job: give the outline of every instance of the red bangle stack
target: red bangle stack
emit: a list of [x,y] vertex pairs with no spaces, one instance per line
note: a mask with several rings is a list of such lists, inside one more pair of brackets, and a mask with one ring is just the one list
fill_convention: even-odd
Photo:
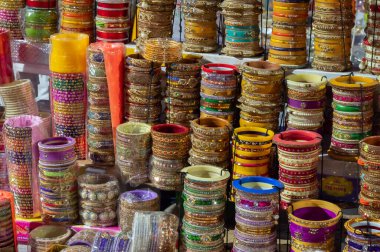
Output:
[[322,136],[319,134],[314,132],[301,130],[291,130],[275,135],[272,141],[277,144],[278,150],[279,172],[279,180],[285,185],[285,189],[281,194],[281,205],[283,209],[286,209],[292,202],[300,200],[318,198],[317,168],[319,161],[319,155],[321,152],[321,144]]
[[96,32],[96,37],[97,41],[129,43],[130,18],[130,3],[126,0],[97,0]]

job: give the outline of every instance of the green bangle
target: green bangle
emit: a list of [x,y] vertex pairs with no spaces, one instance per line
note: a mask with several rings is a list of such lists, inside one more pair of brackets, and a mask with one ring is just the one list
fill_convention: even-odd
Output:
[[193,194],[200,195],[220,195],[225,193],[225,189],[218,190],[212,191],[199,190],[192,188],[185,184],[184,186],[184,190],[185,190]]
[[233,101],[231,100],[219,100],[208,98],[202,97],[201,100],[205,102],[217,104],[229,104]]
[[213,242],[223,238],[224,234],[210,235],[207,234],[203,235],[199,235],[187,233],[183,228],[181,234],[187,239],[192,241],[201,242]]
[[58,19],[58,15],[56,10],[36,9],[26,8],[25,17],[25,23],[36,24],[41,24],[46,26],[48,25],[52,25],[57,26]]
[[206,111],[217,112],[233,112],[233,110],[231,109],[218,109],[212,108],[201,106],[200,107],[200,108]]
[[348,133],[335,130],[333,132],[333,136],[337,138],[337,139],[348,140],[362,140],[364,138],[372,135],[372,132],[370,131],[362,133]]
[[214,206],[226,203],[224,198],[210,199],[197,199],[194,197],[192,197],[184,193],[183,192],[182,197],[183,200],[188,202],[193,205],[198,206]]
[[[362,107],[358,106],[351,106],[341,105],[334,102],[333,101],[333,105],[332,103],[334,109],[340,112],[362,112]],[[368,106],[363,106],[363,110],[366,110],[364,109]]]

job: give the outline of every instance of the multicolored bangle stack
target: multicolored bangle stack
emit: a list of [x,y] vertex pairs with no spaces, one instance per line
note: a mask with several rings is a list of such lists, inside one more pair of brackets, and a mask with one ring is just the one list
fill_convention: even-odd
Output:
[[130,251],[155,251],[176,252],[176,245],[178,241],[178,232],[179,220],[177,216],[173,214],[168,213],[159,211],[148,212],[139,212],[135,213],[134,222],[133,220],[132,237]]
[[130,23],[130,0],[96,0],[97,4],[96,6],[97,10],[96,23],[96,40],[99,41],[111,42],[128,43],[130,39],[129,37]]
[[3,127],[6,159],[6,163],[8,171],[10,189],[14,195],[15,200],[16,216],[19,218],[35,218],[40,216],[40,208],[41,206],[38,187],[38,174],[37,165],[38,155],[36,146],[37,142],[45,138],[46,130],[41,127],[42,123],[42,118],[35,116],[24,115],[10,118],[6,120]]
[[150,62],[137,54],[127,56],[126,61],[125,88],[125,103],[126,120],[132,122],[145,122],[149,124],[156,124],[160,119],[160,115],[162,110],[161,97],[161,64]]
[[86,107],[87,103],[86,98],[86,87],[85,83],[86,63],[86,58],[87,48],[89,44],[89,39],[88,35],[79,33],[59,33],[51,36],[51,49],[49,66],[51,73],[50,87],[51,93],[51,109],[53,114],[54,126],[54,136],[60,136],[71,137],[75,138],[77,158],[80,160],[86,159]]
[[151,161],[151,165],[150,180],[154,187],[162,190],[173,191],[182,189],[180,170],[186,165],[186,161],[188,157],[188,153],[190,148],[190,137],[188,128],[177,124],[160,124],[152,126],[151,131],[153,142],[152,149],[153,153]]
[[79,212],[83,224],[92,227],[106,227],[115,225],[117,222],[117,203],[120,192],[119,182],[115,176],[106,174],[95,174],[87,173],[89,174],[84,174],[78,177],[79,194],[80,198],[79,203],[80,207]]
[[31,247],[31,252],[48,251],[52,245],[64,245],[70,237],[72,233],[71,229],[64,226],[56,225],[42,225],[32,230],[29,235],[29,243],[28,243]]
[[78,217],[78,207],[77,186],[76,181],[77,173],[76,154],[74,149],[75,141],[73,138],[62,137],[46,138],[38,143],[39,153],[39,182],[42,210],[42,218],[45,223],[70,224],[74,223]]
[[191,52],[197,52],[204,53],[216,51],[218,46],[217,41],[217,18],[218,4],[222,1],[218,0],[210,0],[206,1],[198,0],[184,0],[182,3],[182,12],[184,16],[185,24],[185,35],[184,33],[185,40],[183,44],[183,50]]
[[380,195],[379,190],[380,186],[380,136],[374,136],[370,137],[367,137],[360,141],[359,145],[360,149],[360,157],[358,163],[361,167],[361,189],[359,197],[359,213],[364,217],[376,218],[380,218]]
[[272,143],[272,139],[274,135],[273,131],[267,129],[256,127],[239,127],[234,130],[232,146],[233,150],[233,180],[239,179],[243,177],[252,176],[269,176],[270,156]]
[[19,13],[20,9],[25,7],[25,0],[0,0],[0,28],[6,29],[10,31],[11,39],[17,40],[15,39],[23,39],[19,17]]
[[94,0],[61,0],[60,21],[60,32],[71,32],[87,34],[90,38],[90,42],[94,40]]
[[199,107],[201,71],[201,66],[200,59],[184,59],[177,63],[173,63],[167,66],[167,75],[166,104],[166,123],[172,123],[181,124],[188,127],[191,121],[199,117]]
[[256,0],[252,1],[240,0],[225,0],[219,5],[222,9],[222,15],[224,16],[225,32],[226,37],[225,40],[225,46],[222,50],[222,52],[230,56],[243,57],[252,57],[260,54],[264,51],[260,46],[260,39],[259,16],[262,12],[262,5],[260,1]]
[[380,75],[380,30],[378,26],[380,19],[380,10],[379,8],[380,4],[380,0],[368,0],[367,3],[368,10],[367,26],[366,31],[367,37],[363,40],[363,44],[365,52],[365,56],[362,60],[362,63],[364,63],[364,68],[367,72],[372,73],[376,75]]
[[313,68],[324,71],[340,72],[351,69],[352,65],[350,61],[351,41],[351,33],[354,23],[354,17],[352,9],[352,0],[315,0],[315,9],[313,19],[314,49],[314,59],[312,63]]
[[111,123],[111,117],[108,87],[103,53],[101,49],[102,43],[96,42],[98,43],[92,43],[88,48],[87,58],[88,70],[87,95],[88,99],[87,122],[87,141],[89,157],[94,164],[113,164],[115,160]]
[[355,162],[358,155],[359,155],[358,146],[359,141],[365,137],[371,135],[373,114],[374,116],[373,107],[374,90],[378,82],[375,80],[367,77],[349,76],[342,76],[330,80],[333,93],[333,101],[332,106],[334,110],[333,115],[333,130],[330,149],[328,153],[332,158]]
[[212,166],[191,166],[183,169],[182,172],[186,173],[184,181],[184,189],[182,193],[184,212],[182,231],[181,229],[183,251],[213,251],[218,252],[225,251],[224,242],[224,214],[226,202],[226,194],[227,184],[230,177],[230,173],[218,167]]
[[190,156],[187,162],[191,165],[213,165],[224,168],[228,168],[230,164],[230,137],[233,130],[232,125],[226,120],[214,117],[210,117],[206,118],[202,118],[191,121],[191,125],[192,133],[191,137],[192,147],[189,153]]
[[[11,42],[10,31],[0,26],[0,58],[2,58],[2,63],[0,66],[0,85],[12,82],[14,81],[14,75],[12,59],[11,48]],[[0,25],[1,23],[1,13],[0,15]]]
[[137,5],[138,9],[137,20],[137,33],[136,46],[138,51],[142,52],[146,41],[152,38],[172,38],[172,25],[174,14],[173,14],[175,7],[175,1],[171,0],[142,0]]
[[354,218],[347,221],[344,226],[347,232],[347,236],[345,240],[346,245],[343,251],[345,252],[352,251],[380,251],[380,235],[379,231],[380,227],[380,220],[372,218]]
[[[17,80],[8,84],[0,85],[0,95],[4,102],[5,106],[5,118],[10,118],[14,116],[23,115],[32,115],[39,116],[38,108],[37,104],[35,100],[35,96],[32,85],[31,81],[25,79],[23,80]],[[16,98],[15,94],[19,94]]]
[[286,77],[288,102],[287,111],[287,124],[288,130],[292,129],[316,131],[321,133],[324,120],[324,111],[327,79],[319,75],[311,74],[293,74]]
[[233,186],[236,192],[235,199],[235,205],[236,213],[235,217],[236,223],[234,233],[235,238],[232,252],[258,251],[276,251],[277,247],[277,242],[276,225],[279,218],[279,198],[280,192],[284,189],[284,185],[275,179],[259,177],[246,177],[244,178],[233,181]]
[[56,8],[56,0],[29,0],[25,3],[27,7],[23,11],[24,20],[23,26],[25,39],[32,42],[40,42],[44,43],[48,42],[51,35],[57,32],[58,18],[58,14]]
[[277,145],[279,166],[279,180],[285,185],[285,189],[281,194],[281,205],[283,209],[285,209],[294,202],[301,200],[318,198],[318,182],[317,171],[320,160],[319,159],[322,149],[321,144],[322,136],[316,132],[300,130],[293,130],[283,132],[274,136],[273,141]]
[[151,211],[160,211],[160,199],[157,193],[151,190],[147,189],[137,189],[139,190],[134,190],[126,192],[120,195],[119,204],[119,225],[122,231],[122,232],[126,233],[131,231],[134,217],[136,212]]
[[230,122],[233,122],[234,112],[234,106],[236,94],[237,82],[237,69],[234,65],[210,63],[202,66],[201,96],[201,101],[200,112],[201,118],[213,116],[225,119]]
[[335,239],[335,234],[337,230],[337,225],[342,217],[342,211],[338,206],[329,202],[320,200],[304,200],[293,203],[287,210],[289,222],[289,226],[291,237],[291,252],[318,251],[320,250],[328,252],[332,252],[337,251],[334,249]]
[[148,164],[151,151],[152,140],[151,139],[151,126],[147,124],[141,123],[127,122],[129,123],[122,124],[117,127],[116,138],[116,164],[120,171],[123,183],[133,186],[137,186],[148,181],[149,173]]
[[291,1],[273,0],[273,27],[269,52],[268,61],[274,63],[291,68],[300,68],[305,67],[307,63],[306,42],[306,32],[308,16],[309,2],[308,0],[295,0]]
[[240,116],[240,126],[257,127],[261,127],[277,131],[278,128],[279,114],[281,110],[282,102],[281,96],[282,84],[284,77],[284,73],[279,65],[263,61],[251,62],[244,62],[240,69],[242,73],[242,94],[239,100],[240,104],[237,106],[241,109]]
[[[4,152],[4,146],[0,153],[0,190],[10,191],[8,175],[6,163],[6,156]],[[0,131],[1,139],[4,132]]]
[[0,229],[0,251],[18,251],[17,241],[17,237],[15,219],[15,206],[14,197],[12,193],[5,191],[0,191],[0,224],[1,222]]

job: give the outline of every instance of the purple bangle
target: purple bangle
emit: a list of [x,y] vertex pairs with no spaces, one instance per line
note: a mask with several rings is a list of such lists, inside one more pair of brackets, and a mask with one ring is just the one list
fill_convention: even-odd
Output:
[[75,139],[68,137],[55,137],[49,138],[43,140],[38,143],[39,151],[39,156],[40,162],[45,163],[66,163],[71,162],[76,159],[76,154],[74,149],[75,143]]
[[314,101],[304,101],[294,100],[289,98],[288,101],[288,105],[291,107],[301,109],[316,109],[323,108],[325,101],[326,100]]
[[309,228],[300,226],[294,223],[290,223],[289,226],[290,232],[292,237],[303,242],[316,243],[320,243],[324,242],[328,240],[333,236],[335,231],[336,231],[336,225],[330,227],[320,228]]
[[158,196],[158,194],[156,192],[149,190],[138,189],[138,190],[129,191],[124,193],[120,196],[122,200],[126,200],[127,202],[132,203],[148,201],[156,199]]

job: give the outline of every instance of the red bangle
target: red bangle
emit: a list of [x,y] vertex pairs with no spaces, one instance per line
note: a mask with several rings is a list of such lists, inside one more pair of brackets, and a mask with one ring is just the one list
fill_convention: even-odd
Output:
[[26,4],[28,7],[37,8],[56,8],[56,0],[38,1],[40,0],[27,0],[26,3]]
[[318,146],[317,146],[306,148],[289,148],[281,146],[278,146],[278,150],[279,149],[286,152],[301,153],[311,152],[316,150],[320,147]]
[[119,9],[99,8],[101,7],[97,8],[97,14],[102,17],[128,17],[129,15],[129,8]]
[[283,176],[279,176],[279,181],[280,181],[287,184],[298,185],[302,185],[309,184],[317,180],[317,176],[313,176],[312,178],[306,179],[302,179],[296,178],[290,179]]
[[349,102],[356,102],[369,101],[374,98],[372,97],[374,96],[370,95],[361,97],[360,96],[354,97],[347,96],[343,96],[335,94],[333,94],[333,98],[338,101]]
[[334,138],[332,138],[331,141],[332,146],[335,146],[339,148],[352,149],[356,149],[358,148],[358,144],[351,144],[343,143],[338,141]]
[[128,2],[120,3],[112,3],[102,2],[98,0],[97,3],[97,7],[106,8],[114,9],[127,8],[129,7],[129,3]]
[[294,176],[305,176],[310,175],[314,173],[317,173],[317,169],[315,168],[309,170],[299,171],[288,170],[280,166],[279,169],[279,171],[280,177],[282,173],[287,175]]
[[[231,75],[236,73],[237,71],[238,73],[238,69],[236,66],[228,64],[223,64],[213,63],[209,63],[211,64],[206,64],[202,66],[202,71],[206,73],[211,73],[225,75]],[[216,68],[228,68],[226,69],[214,69]],[[230,70],[227,70],[228,69]]]
[[280,146],[288,147],[293,148],[306,148],[310,147],[319,146],[322,140],[322,136],[319,134],[315,132],[303,130],[291,130],[289,131],[282,132],[280,133],[275,135],[273,139],[273,142]]
[[274,35],[286,37],[301,37],[301,38],[305,37],[305,34],[297,35],[290,34],[277,32],[272,32],[272,35]]
[[106,32],[98,30],[97,31],[97,37],[103,38],[106,39],[121,39],[128,38],[129,35],[127,31],[125,32]]
[[175,124],[159,124],[151,127],[151,131],[153,132],[157,132],[163,134],[188,134],[189,132],[189,128],[186,127],[181,125]]

